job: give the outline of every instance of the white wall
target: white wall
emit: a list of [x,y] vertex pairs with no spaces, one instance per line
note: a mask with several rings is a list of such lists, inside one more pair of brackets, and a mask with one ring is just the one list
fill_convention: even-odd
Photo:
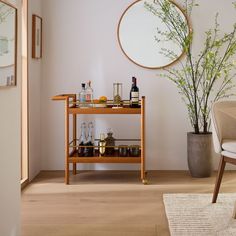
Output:
[[20,21],[21,17],[20,6],[21,0],[16,0],[14,1],[8,1],[14,4],[16,4],[19,10],[18,13],[18,58],[17,81],[17,86],[12,88],[0,89],[0,153],[1,166],[0,175],[0,236],[15,236],[19,235],[20,211],[20,176],[21,140],[21,71],[21,44]]
[[29,179],[31,180],[40,172],[41,168],[41,159],[40,155],[41,153],[41,149],[40,142],[41,144],[40,136],[41,132],[40,123],[40,107],[41,85],[41,78],[42,64],[42,60],[32,59],[32,13],[37,15],[42,16],[42,5],[41,0],[29,0],[28,5],[28,46],[29,54],[28,69],[29,73],[28,77],[29,97]]
[[[186,150],[186,132],[191,131],[185,107],[181,100],[176,87],[171,82],[157,76],[158,70],[150,70],[141,68],[130,62],[122,53],[118,45],[116,33],[119,18],[128,5],[134,1],[130,0],[102,0],[98,1],[90,0],[52,0],[43,2],[44,36],[44,48],[41,99],[41,144],[42,170],[64,169],[64,143],[63,116],[64,108],[62,103],[49,100],[53,95],[64,93],[79,93],[81,82],[91,80],[94,89],[95,97],[106,95],[112,98],[112,84],[117,81],[122,82],[124,87],[124,98],[128,98],[132,75],[137,77],[141,95],[145,95],[147,100],[147,124],[146,128],[147,144],[147,165],[148,169],[182,170],[187,169]],[[195,46],[196,50],[200,50],[205,31],[214,24],[214,15],[218,10],[221,15],[220,20],[223,29],[228,30],[236,19],[236,15],[231,6],[231,1],[213,0],[209,1],[199,0],[201,6],[194,13],[192,19],[193,27],[196,32]],[[121,117],[115,118],[98,116],[96,120],[97,133],[106,131],[106,127],[112,127],[116,138],[131,137],[139,136],[138,118]],[[99,168],[132,168],[125,166],[99,166]],[[88,165],[80,168],[95,168]],[[95,120],[95,116],[87,119]]]

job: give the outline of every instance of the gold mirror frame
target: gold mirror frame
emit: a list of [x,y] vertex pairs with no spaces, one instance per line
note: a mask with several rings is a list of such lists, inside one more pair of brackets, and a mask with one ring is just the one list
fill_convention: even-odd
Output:
[[[0,3],[4,4],[10,8],[12,8],[14,11],[14,15],[15,19],[13,20],[14,22],[14,30],[13,28],[14,34],[14,50],[13,55],[14,57],[13,62],[15,64],[11,64],[2,66],[0,64],[0,72],[1,74],[1,69],[4,69],[9,67],[11,66],[15,67],[13,68],[14,72],[14,75],[9,76],[8,75],[6,85],[0,85],[0,88],[7,87],[9,87],[16,86],[17,76],[17,40],[18,36],[17,34],[18,26],[18,22],[17,18],[18,16],[17,7],[16,7],[8,2],[4,0],[0,0]],[[10,81],[8,85],[8,82],[8,77],[10,78]],[[11,77],[13,76],[13,78]],[[1,76],[0,78],[1,80]]]
[[[179,57],[167,64],[162,66],[154,66],[156,67],[146,66],[141,64],[133,60],[127,53],[123,48],[122,45],[120,38],[120,29],[121,23],[124,17],[129,10],[136,4],[143,1],[144,2],[146,1],[144,0],[136,0],[136,1],[130,4],[125,10],[121,16],[118,24],[117,31],[117,37],[119,45],[121,49],[124,54],[130,61],[139,66],[146,69],[162,69],[170,66],[175,64],[177,62],[183,57],[185,53],[183,52],[181,53]],[[183,9],[177,3],[172,0],[169,1],[174,5],[174,6],[178,8],[183,15],[183,16],[186,20],[189,30],[190,33],[192,31],[189,19],[188,18]]]

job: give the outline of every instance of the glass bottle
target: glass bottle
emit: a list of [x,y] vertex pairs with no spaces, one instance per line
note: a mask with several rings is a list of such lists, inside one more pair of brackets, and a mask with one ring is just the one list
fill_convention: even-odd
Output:
[[[83,157],[85,153],[84,151],[85,151],[84,145],[85,147],[86,141],[86,124],[84,121],[81,125],[81,135],[79,141],[78,153],[79,157]],[[83,147],[81,147],[82,145]]]
[[130,93],[130,107],[134,108],[138,108],[139,106],[139,88],[137,86],[137,79],[134,77],[132,77],[132,87]]
[[101,135],[100,133],[99,148],[99,152],[100,156],[104,156],[106,151],[106,147],[104,146],[106,146],[105,135],[103,132]]
[[84,156],[87,157],[92,157],[94,154],[94,144],[93,135],[93,131],[94,125],[93,127],[93,122],[89,122],[88,125],[88,136],[85,146],[86,146],[84,150]]
[[79,99],[80,107],[85,107],[86,103],[86,96],[85,83],[82,83],[82,89],[80,93],[79,94]]
[[115,150],[114,145],[115,147],[115,137],[114,139],[112,131],[113,130],[109,129],[107,135],[106,140],[105,138],[106,144],[106,153],[109,155],[114,155]]
[[113,86],[113,101],[114,107],[120,107],[122,102],[122,83],[114,83]]
[[86,91],[86,103],[88,106],[92,106],[93,104],[93,90],[91,86],[91,82],[90,80],[87,84]]

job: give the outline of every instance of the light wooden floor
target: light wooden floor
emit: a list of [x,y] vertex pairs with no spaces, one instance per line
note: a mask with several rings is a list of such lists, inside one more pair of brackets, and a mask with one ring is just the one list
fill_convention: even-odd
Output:
[[[215,179],[215,174],[213,177],[204,179],[192,179],[187,172],[160,172],[162,171],[149,172],[148,177],[150,181],[150,185],[142,185],[139,180],[139,172],[104,171],[92,172],[83,172],[76,176],[71,178],[71,185],[67,186],[63,183],[63,176],[64,172],[43,172],[22,192],[22,236],[155,236],[159,235],[164,236],[169,235],[168,224],[166,219],[162,197],[163,193],[212,193]],[[236,192],[236,172],[226,172],[222,183],[221,192]]]

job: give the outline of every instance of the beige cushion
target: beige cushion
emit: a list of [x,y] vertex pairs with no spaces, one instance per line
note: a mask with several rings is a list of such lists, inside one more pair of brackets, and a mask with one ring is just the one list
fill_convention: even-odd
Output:
[[222,149],[225,151],[231,152],[236,154],[236,140],[230,139],[225,139],[224,141],[223,139],[222,145]]
[[223,151],[229,151],[229,150],[236,153],[236,144],[233,145],[232,142],[234,139],[236,143],[236,101],[222,101],[214,103],[211,111],[212,121],[212,126],[213,142],[215,150],[217,153],[221,153]]
[[221,154],[223,156],[231,158],[236,159],[236,153],[234,153],[226,151],[222,151]]

